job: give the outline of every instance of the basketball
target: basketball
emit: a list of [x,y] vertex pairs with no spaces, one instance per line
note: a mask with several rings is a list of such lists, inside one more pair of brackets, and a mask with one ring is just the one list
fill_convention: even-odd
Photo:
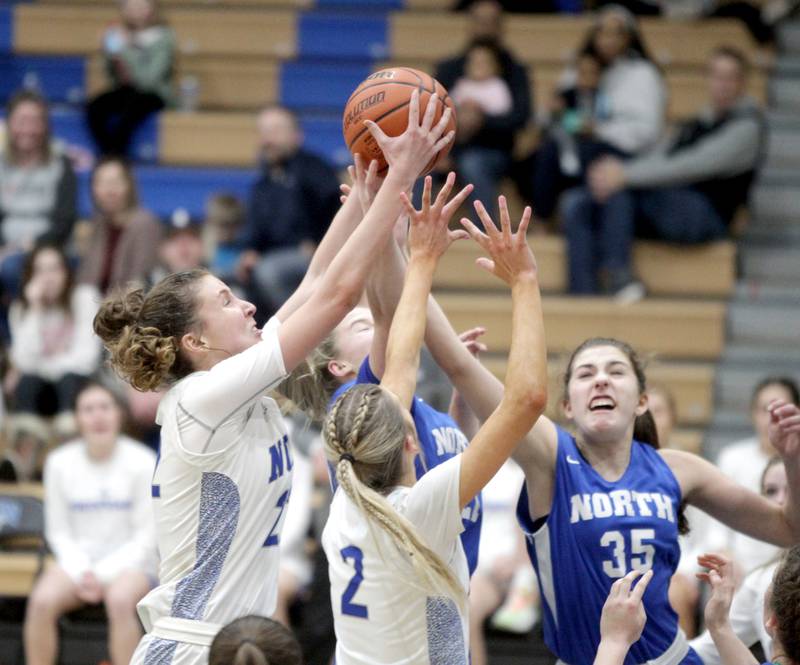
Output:
[[[371,160],[378,160],[378,172],[382,177],[388,170],[388,165],[377,143],[363,121],[370,120],[376,123],[387,136],[396,137],[406,130],[408,122],[408,106],[414,89],[418,89],[420,94],[420,121],[424,115],[429,99],[434,92],[438,95],[439,101],[434,120],[434,126],[439,120],[447,105],[451,110],[451,118],[443,136],[456,127],[455,109],[446,89],[429,74],[415,69],[398,67],[377,71],[365,79],[351,95],[345,107],[343,118],[343,133],[345,142],[352,155],[360,153],[367,166]],[[426,166],[422,175],[431,171],[439,160],[446,156],[452,145],[452,141],[436,154]]]

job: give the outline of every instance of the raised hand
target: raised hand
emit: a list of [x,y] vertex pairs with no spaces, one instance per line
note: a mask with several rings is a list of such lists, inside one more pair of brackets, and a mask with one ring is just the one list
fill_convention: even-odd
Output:
[[600,625],[601,641],[610,642],[618,646],[628,647],[639,639],[644,628],[647,619],[642,600],[645,591],[653,575],[652,568],[644,574],[634,587],[635,579],[641,575],[641,571],[634,570],[613,583],[608,596],[602,610]]
[[362,215],[366,215],[384,179],[378,176],[378,164],[377,160],[372,160],[366,170],[364,166],[364,162],[360,154],[355,154],[354,159],[354,165],[348,166],[348,172],[353,186],[345,184],[339,185],[343,195],[340,197],[342,204],[351,194],[357,196],[362,210]]
[[474,357],[478,357],[480,353],[486,352],[489,348],[484,344],[478,340],[486,333],[486,328],[479,326],[465,331],[459,334],[459,338],[466,348]]
[[787,402],[783,400],[775,400],[767,408],[770,414],[770,421],[768,430],[770,442],[784,459],[795,458],[800,454],[800,408],[796,405]]
[[416,210],[405,192],[400,195],[410,220],[410,226],[408,238],[408,247],[411,255],[424,254],[438,258],[444,253],[453,241],[469,237],[464,230],[450,231],[448,225],[453,215],[473,189],[472,185],[467,185],[448,202],[449,197],[455,184],[455,174],[451,171],[432,205],[431,198],[432,180],[430,176],[425,177],[421,210]]
[[432,124],[440,102],[436,93],[429,98],[424,116],[420,122],[419,101],[419,91],[415,89],[409,103],[409,121],[406,131],[398,137],[388,137],[377,124],[370,120],[364,120],[365,124],[380,148],[390,168],[390,172],[394,171],[403,180],[408,183],[404,189],[413,183],[428,163],[436,154],[453,140],[455,131],[445,132],[451,116],[451,109],[447,107],[436,125]]
[[697,577],[711,585],[711,595],[705,607],[704,616],[707,627],[712,631],[728,625],[730,608],[736,588],[735,570],[732,560],[725,556],[716,554],[705,554],[698,557],[698,563],[703,567],[709,569],[705,572],[697,573]]
[[499,230],[481,202],[476,200],[474,207],[484,226],[485,232],[480,231],[468,218],[463,218],[461,222],[475,241],[489,254],[491,258],[478,258],[476,264],[495,275],[510,285],[520,278],[528,277],[537,278],[537,267],[535,258],[527,242],[527,231],[531,216],[531,207],[525,207],[517,232],[512,234],[510,218],[505,197],[501,195],[498,200],[499,204],[501,228]]

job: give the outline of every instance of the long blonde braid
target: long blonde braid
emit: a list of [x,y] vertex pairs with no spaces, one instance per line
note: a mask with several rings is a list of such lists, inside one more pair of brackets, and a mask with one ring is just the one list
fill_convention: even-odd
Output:
[[[391,536],[397,547],[408,556],[421,586],[429,593],[446,595],[455,599],[460,606],[465,602],[464,589],[448,565],[422,541],[413,525],[390,505],[383,494],[399,484],[402,471],[402,447],[407,431],[400,408],[378,385],[356,385],[337,400],[325,421],[323,429],[327,456],[330,462],[335,465],[337,480],[342,489],[361,511]],[[346,436],[342,439],[338,434],[345,430]]]

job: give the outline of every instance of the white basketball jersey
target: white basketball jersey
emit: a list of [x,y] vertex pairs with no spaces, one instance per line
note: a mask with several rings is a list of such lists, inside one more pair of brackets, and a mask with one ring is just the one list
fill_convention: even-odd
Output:
[[[430,597],[415,581],[415,574],[406,554],[399,551],[391,537],[377,525],[370,529],[366,517],[339,487],[334,497],[322,541],[329,564],[332,602],[337,643],[335,660],[338,665],[468,665],[468,627],[466,609],[461,610],[452,599],[440,596]],[[387,496],[388,501],[415,526],[422,540],[449,565],[466,592],[469,582],[467,561],[459,536],[463,529],[459,502],[460,454],[431,470],[412,487],[399,487]]]
[[[161,558],[160,584],[138,604],[139,615],[148,632],[159,618],[168,617],[223,624],[247,614],[272,615],[276,606],[280,535],[289,497],[293,462],[284,421],[275,402],[264,395],[286,376],[277,335],[277,322],[271,321],[262,333],[262,341],[247,350],[221,362],[208,371],[194,373],[176,384],[162,399],[157,420],[161,426],[161,448],[152,488],[158,543]],[[172,662],[176,646],[153,639],[144,662],[163,663]]]

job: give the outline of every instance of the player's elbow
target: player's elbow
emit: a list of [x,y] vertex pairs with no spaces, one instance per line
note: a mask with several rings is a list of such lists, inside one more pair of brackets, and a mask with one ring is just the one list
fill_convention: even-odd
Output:
[[324,301],[337,310],[342,312],[342,317],[359,304],[364,286],[362,281],[354,279],[343,278],[331,284],[329,284],[323,295]]
[[529,385],[506,391],[505,399],[509,402],[509,406],[516,412],[531,420],[531,425],[543,414],[546,408],[548,397],[546,387],[537,385]]

